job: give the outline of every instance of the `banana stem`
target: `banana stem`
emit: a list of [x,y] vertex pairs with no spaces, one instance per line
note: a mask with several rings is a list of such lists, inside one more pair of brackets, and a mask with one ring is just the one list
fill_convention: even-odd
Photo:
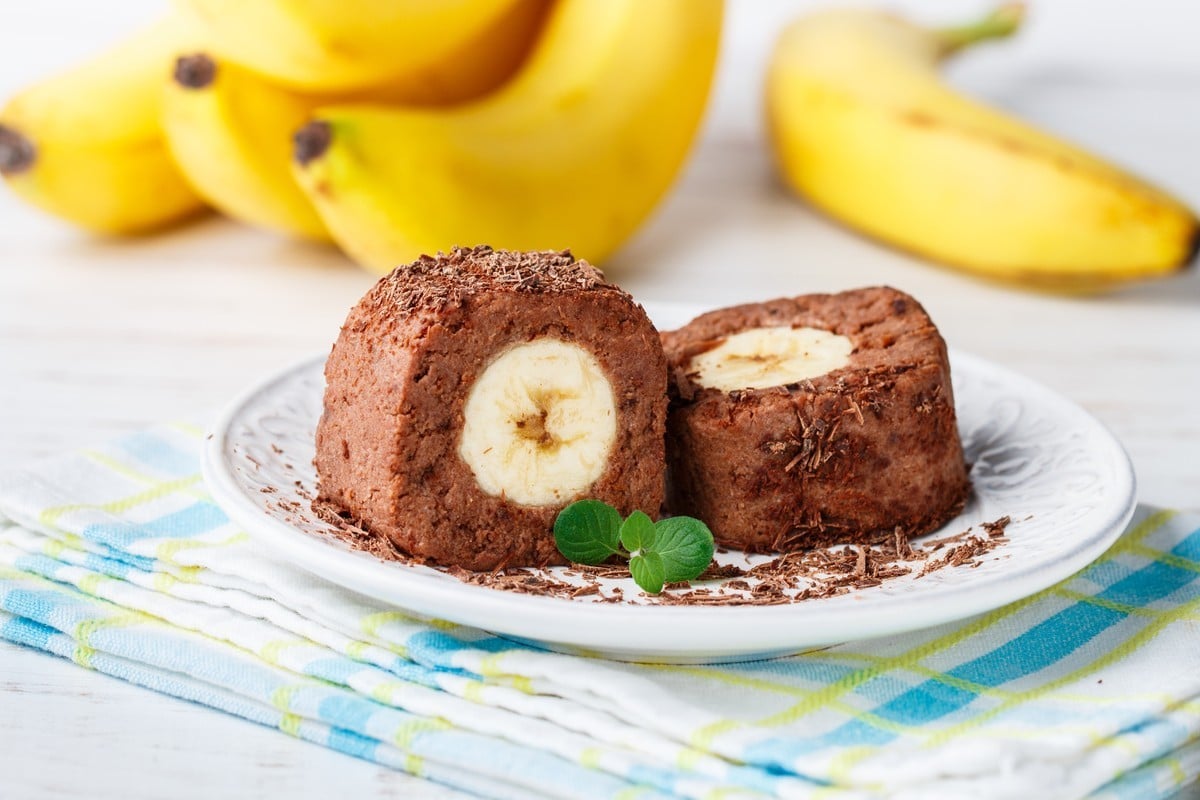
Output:
[[332,140],[332,130],[329,123],[319,120],[314,120],[301,127],[293,136],[293,158],[302,167],[307,166],[309,162],[322,156],[328,148]]
[[32,142],[18,131],[4,125],[0,124],[0,175],[8,176],[17,174],[31,168],[36,160],[36,150]]
[[196,53],[188,55],[180,56],[176,59],[173,78],[180,86],[190,89],[204,89],[211,85],[216,77],[217,65],[213,58],[204,53]]
[[936,29],[934,33],[940,44],[942,58],[955,54],[960,50],[982,41],[1008,37],[1017,31],[1023,20],[1026,8],[1024,2],[1009,2],[996,7],[985,17],[973,23]]

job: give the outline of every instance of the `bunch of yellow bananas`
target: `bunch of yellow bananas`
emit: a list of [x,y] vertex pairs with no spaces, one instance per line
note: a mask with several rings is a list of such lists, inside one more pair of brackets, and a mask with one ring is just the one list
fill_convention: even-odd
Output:
[[1013,33],[1022,19],[1023,6],[1009,3],[974,25],[945,29],[926,29],[888,13],[859,9],[833,9],[803,18],[782,33],[770,62],[766,92],[767,116],[776,159],[788,184],[817,207],[850,226],[905,250],[986,276],[1056,289],[1095,290],[1126,280],[1170,274],[1191,263],[1200,244],[1200,226],[1194,213],[1178,200],[1090,154],[1011,117],[966,98],[941,81],[937,69],[942,59],[976,42]]
[[52,213],[99,232],[124,234],[159,228],[212,206],[234,218],[314,239],[333,239],[358,261],[378,271],[454,244],[483,242],[510,248],[569,248],[600,261],[631,234],[665,191],[680,166],[699,123],[711,80],[721,26],[722,0],[178,0],[171,16],[78,68],[25,90],[0,111],[0,171],[17,194]]
[[[0,111],[0,170],[19,194],[58,215],[98,231],[124,233],[161,227],[210,205],[238,219],[310,238],[334,240],[355,259],[377,271],[453,244],[485,242],[512,248],[569,248],[601,261],[631,234],[669,186],[695,133],[710,85],[721,25],[721,0],[177,0],[172,16],[90,63],[26,90]],[[1200,241],[1200,222],[1180,201],[1088,153],[959,94],[939,80],[939,62],[968,45],[1016,31],[1022,7],[1009,4],[975,25],[934,31],[878,11],[836,9],[807,16],[782,33],[770,63],[766,91],[771,140],[786,181],[815,205],[859,230],[931,259],[991,276],[1045,286],[1092,289],[1135,278],[1168,274],[1191,262]]]

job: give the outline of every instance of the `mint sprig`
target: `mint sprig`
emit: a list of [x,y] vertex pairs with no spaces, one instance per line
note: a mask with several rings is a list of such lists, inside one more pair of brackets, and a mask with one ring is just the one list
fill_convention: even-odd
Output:
[[615,508],[599,500],[581,500],[567,506],[557,516],[554,527],[556,545],[563,556],[575,564],[600,565],[615,556],[628,560],[631,574],[638,586],[652,595],[661,592],[665,583],[692,580],[701,574],[712,561],[715,548],[711,532],[702,521],[686,516],[672,517],[654,522],[643,511],[635,511],[623,520]]

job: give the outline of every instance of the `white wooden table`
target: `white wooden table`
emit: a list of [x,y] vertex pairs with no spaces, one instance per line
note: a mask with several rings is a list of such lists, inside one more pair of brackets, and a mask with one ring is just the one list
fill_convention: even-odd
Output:
[[[1200,509],[1200,272],[1101,298],[1062,298],[990,285],[886,251],[832,226],[789,198],[773,180],[759,134],[756,80],[773,28],[790,8],[734,2],[717,96],[705,137],[680,185],[651,223],[609,266],[609,273],[641,299],[722,303],[888,282],[923,300],[950,343],[1028,374],[1080,403],[1111,427],[1132,454],[1144,503]],[[128,242],[92,240],[0,194],[0,469],[169,419],[205,420],[239,388],[285,363],[329,346],[347,309],[374,280],[329,250],[297,244],[214,218],[155,238]],[[184,798],[286,796],[290,798],[450,796],[444,790],[229,717],[123,684],[54,658],[0,643],[0,797]],[[1200,207],[1200,68],[1189,36],[1200,16],[1184,4],[1057,1],[1017,44],[980,53],[953,73],[961,84],[1123,161]],[[8,9],[0,33],[0,95],[144,18],[151,3],[80,5],[58,0]],[[904,5],[928,11],[935,3],[915,1]]]

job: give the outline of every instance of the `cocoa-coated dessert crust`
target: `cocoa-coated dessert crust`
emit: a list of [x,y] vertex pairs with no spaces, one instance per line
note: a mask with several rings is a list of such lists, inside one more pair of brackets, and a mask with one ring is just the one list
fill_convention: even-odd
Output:
[[560,506],[528,507],[483,492],[458,452],[465,400],[474,381],[494,357],[511,346],[549,336],[582,346],[596,357],[613,389],[617,415],[617,435],[607,466],[585,495],[609,502],[625,515],[639,509],[657,517],[664,498],[666,389],[667,371],[659,337],[642,308],[592,266],[564,251],[518,253],[476,246],[422,258],[383,277],[351,311],[327,362],[324,410],[317,431],[318,506],[367,531],[387,537],[401,552],[436,563],[478,570],[565,563],[554,544],[552,526]]
[[[705,520],[720,543],[752,552],[784,552],[839,543],[867,544],[887,541],[898,533],[909,538],[934,530],[958,514],[967,498],[969,483],[957,427],[945,342],[918,301],[890,287],[872,287],[833,295],[819,294],[739,306],[711,312],[662,337],[671,370],[671,409],[668,423],[669,509]],[[850,338],[853,348],[847,365],[823,375],[783,386],[727,392],[700,385],[688,365],[693,356],[718,346],[727,336],[752,328],[776,326],[813,327]]]

